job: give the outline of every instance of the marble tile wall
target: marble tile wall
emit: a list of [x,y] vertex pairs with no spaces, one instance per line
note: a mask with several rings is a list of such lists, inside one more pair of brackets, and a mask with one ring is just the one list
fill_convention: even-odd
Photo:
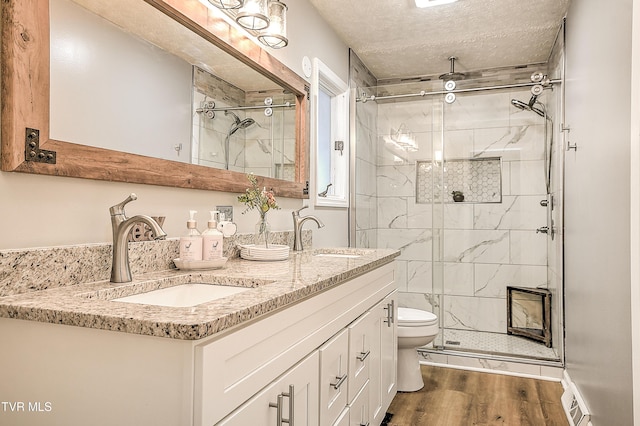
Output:
[[[368,103],[357,103],[355,111],[355,201],[356,205],[355,214],[355,246],[367,248],[377,247],[378,200],[376,176],[377,160],[377,106],[375,102]],[[350,51],[350,86],[355,93],[365,92],[369,95],[374,94],[366,87],[375,86],[376,80],[366,67],[353,51]]]
[[256,105],[263,105],[266,97],[271,97],[274,105],[280,105],[288,102],[294,107],[274,108],[272,116],[266,116],[263,109],[232,111],[241,119],[252,118],[256,123],[245,129],[240,129],[230,136],[229,151],[229,169],[245,173],[253,173],[263,176],[270,176],[293,181],[295,177],[291,171],[295,166],[295,98],[290,94],[286,95],[279,91],[262,91],[258,93],[246,93],[202,70],[196,68],[193,99],[192,152],[192,163],[225,169],[225,140],[236,118],[221,111],[216,112],[215,118],[210,119],[205,114],[194,112],[206,102],[214,100],[217,108]]
[[[545,209],[538,204],[545,195],[544,171],[543,119],[531,112],[519,110],[511,106],[510,99],[530,100],[530,91],[526,89],[478,92],[458,96],[454,104],[445,104],[437,98],[378,103],[378,152],[376,174],[378,205],[378,246],[401,249],[402,253],[398,260],[398,274],[401,292],[399,305],[444,312],[444,326],[449,328],[506,333],[506,285],[547,286],[547,237],[536,233],[536,229],[546,224]],[[432,161],[434,154],[436,159],[474,159],[500,157],[502,161],[502,203],[478,203],[416,204],[416,161]],[[385,142],[385,138],[401,125],[410,130],[418,143],[417,149],[403,152]],[[441,274],[433,263],[433,254],[442,258]],[[440,235],[434,240],[433,224]],[[436,173],[434,183],[440,179]]]

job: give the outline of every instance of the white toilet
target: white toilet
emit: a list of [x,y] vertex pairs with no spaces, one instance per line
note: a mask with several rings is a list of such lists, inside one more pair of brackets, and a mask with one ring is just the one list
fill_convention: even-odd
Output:
[[428,344],[436,337],[439,331],[438,320],[437,316],[433,313],[416,309],[399,307],[398,310],[398,355],[397,366],[398,370],[397,379],[397,390],[403,392],[412,392],[422,389],[424,385],[420,369],[417,348]]

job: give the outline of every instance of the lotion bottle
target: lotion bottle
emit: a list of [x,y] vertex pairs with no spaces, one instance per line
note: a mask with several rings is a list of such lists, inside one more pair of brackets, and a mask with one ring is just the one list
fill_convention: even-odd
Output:
[[197,229],[197,223],[195,219],[195,215],[198,211],[190,210],[189,212],[190,218],[187,222],[187,232],[185,236],[180,237],[179,246],[179,256],[182,261],[198,261],[202,260],[202,252],[203,246],[202,237]]
[[220,212],[216,211],[210,211],[211,218],[208,222],[208,227],[202,234],[203,246],[202,257],[204,261],[209,261],[221,258],[223,254],[223,233],[217,230],[217,226],[218,224],[216,219]]

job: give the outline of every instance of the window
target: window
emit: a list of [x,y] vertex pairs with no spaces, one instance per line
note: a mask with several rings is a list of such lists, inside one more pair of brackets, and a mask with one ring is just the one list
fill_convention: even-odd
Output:
[[313,149],[312,158],[312,168],[315,168],[315,183],[312,187],[316,206],[339,207],[348,208],[349,198],[349,149],[348,126],[348,86],[324,64],[315,57],[314,62],[311,91],[312,95],[312,133],[311,137]]

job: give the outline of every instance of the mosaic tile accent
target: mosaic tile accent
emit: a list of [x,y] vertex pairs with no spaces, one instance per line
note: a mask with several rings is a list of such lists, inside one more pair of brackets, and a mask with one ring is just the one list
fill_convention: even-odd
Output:
[[[502,191],[501,158],[489,158],[450,160],[444,161],[443,174],[443,183],[434,181],[434,167],[431,161],[417,161],[416,196],[416,203],[425,204],[437,201],[437,194],[444,193],[446,203],[462,202],[469,203],[500,203],[502,199]],[[454,196],[453,191],[460,191],[463,195],[463,199],[459,201]]]
[[286,164],[276,163],[275,165],[276,175],[278,178],[289,181],[295,181],[295,164]]

